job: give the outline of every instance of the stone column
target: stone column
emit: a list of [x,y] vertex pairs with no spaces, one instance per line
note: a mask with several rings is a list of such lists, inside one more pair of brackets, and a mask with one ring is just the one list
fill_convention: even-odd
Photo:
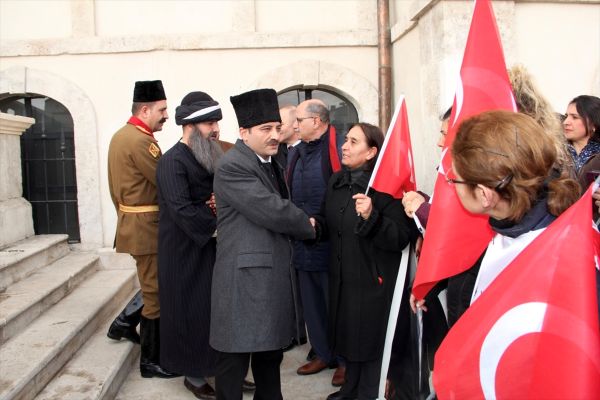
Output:
[[22,197],[22,176],[20,142],[20,135],[36,121],[32,118],[0,113],[0,248],[30,236],[34,235],[32,212],[31,204]]

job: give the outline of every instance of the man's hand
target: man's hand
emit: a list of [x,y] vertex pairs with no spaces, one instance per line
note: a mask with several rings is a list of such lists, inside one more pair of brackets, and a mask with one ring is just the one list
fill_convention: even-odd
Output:
[[209,207],[214,215],[216,216],[216,202],[214,193],[211,193],[211,197],[205,202]]
[[412,309],[413,313],[416,313],[417,309],[421,309],[426,312],[428,308],[424,305],[425,303],[425,299],[419,300],[417,301],[415,296],[411,293],[409,301],[411,309]]

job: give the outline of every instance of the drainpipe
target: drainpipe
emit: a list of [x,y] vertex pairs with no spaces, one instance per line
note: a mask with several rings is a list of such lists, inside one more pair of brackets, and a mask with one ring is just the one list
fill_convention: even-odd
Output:
[[386,133],[391,117],[391,98],[392,88],[391,84],[392,80],[391,59],[391,36],[389,22],[389,0],[377,0],[378,30],[378,62],[379,102],[379,127]]

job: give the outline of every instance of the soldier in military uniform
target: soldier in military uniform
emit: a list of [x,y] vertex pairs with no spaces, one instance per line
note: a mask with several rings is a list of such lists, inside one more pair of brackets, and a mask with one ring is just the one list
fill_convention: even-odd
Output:
[[[162,81],[136,81],[133,98],[132,115],[124,127],[115,133],[110,143],[108,155],[108,175],[110,194],[118,215],[115,243],[116,251],[131,254],[135,260],[143,299],[143,309],[139,299],[134,299],[112,325],[107,336],[116,339],[125,338],[135,341],[136,337],[135,328],[137,324],[135,316],[141,307],[140,334],[141,350],[140,369],[141,375],[146,378],[155,377],[169,378],[179,376],[162,369],[159,362],[160,352],[160,337],[159,333],[160,315],[157,272],[158,223],[159,219],[156,180],[156,168],[161,152],[153,133],[160,130],[168,117],[166,98]],[[134,310],[127,320],[128,307]]]

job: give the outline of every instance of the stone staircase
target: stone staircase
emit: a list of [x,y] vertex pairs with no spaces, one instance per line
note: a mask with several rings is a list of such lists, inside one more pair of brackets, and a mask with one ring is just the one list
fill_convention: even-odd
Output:
[[[113,399],[120,400],[187,400],[195,398],[183,385],[183,378],[169,379],[142,379],[138,367],[140,347],[128,341],[116,342],[105,337],[108,326],[137,290],[137,281],[133,258],[102,249],[92,252],[70,250],[66,235],[40,235],[31,237],[0,249],[0,400],[24,399],[81,400]],[[282,387],[284,399],[320,400],[336,389],[330,385],[333,370],[326,370],[311,377],[296,375],[296,369],[304,363],[309,346],[305,345],[286,353],[281,367]],[[246,393],[243,400],[252,400],[252,394]]]
[[106,329],[114,317],[135,292],[137,279],[133,261],[129,256],[107,252],[102,257],[96,252],[73,251],[69,248],[66,235],[41,235],[28,238],[0,249],[0,399],[113,399],[139,354],[139,347],[127,341],[116,342],[106,337]]

